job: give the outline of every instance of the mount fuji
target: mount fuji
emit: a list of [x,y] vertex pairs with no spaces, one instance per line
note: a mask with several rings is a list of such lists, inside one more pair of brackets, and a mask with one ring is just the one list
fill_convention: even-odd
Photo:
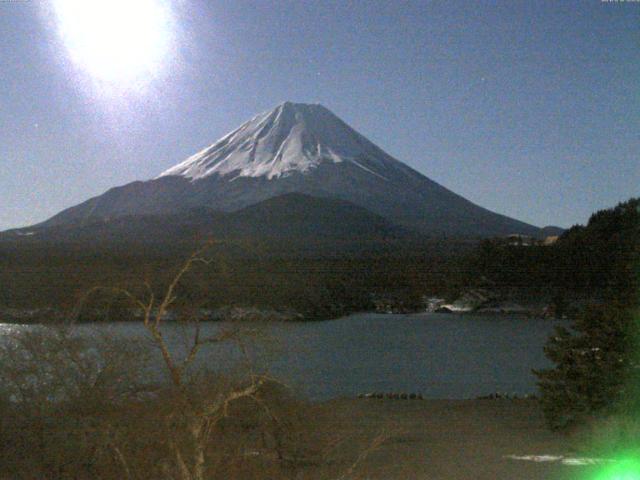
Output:
[[386,153],[321,105],[285,102],[274,109],[256,116],[215,143],[148,181],[138,181],[109,190],[105,193],[61,212],[37,227],[84,225],[132,215],[172,215],[202,207],[221,212],[234,212],[269,199],[288,194],[299,194],[349,202],[370,211],[397,225],[433,235],[463,236],[489,236],[513,234],[541,235],[539,228],[485,209],[454,193]]

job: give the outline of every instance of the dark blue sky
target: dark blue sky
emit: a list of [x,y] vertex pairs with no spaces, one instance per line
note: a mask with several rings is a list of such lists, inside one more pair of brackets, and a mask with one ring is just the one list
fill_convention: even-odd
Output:
[[99,90],[87,74],[72,64],[41,1],[0,1],[0,229],[32,224],[117,185],[154,176],[211,143],[252,116],[283,101],[320,102],[389,153],[448,188],[485,207],[537,225],[584,223],[591,212],[640,194],[640,3],[585,1],[419,1],[203,1],[174,1],[175,47],[162,72],[142,90]]

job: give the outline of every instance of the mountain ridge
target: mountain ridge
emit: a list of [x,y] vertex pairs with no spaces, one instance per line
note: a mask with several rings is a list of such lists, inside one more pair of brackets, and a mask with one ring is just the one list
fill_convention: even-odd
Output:
[[403,227],[434,235],[484,237],[516,233],[541,236],[539,228],[485,209],[463,198],[391,156],[353,129],[323,106],[285,102],[274,109],[256,116],[216,142],[151,180],[134,182],[118,187],[61,212],[40,225],[44,226],[86,222],[92,219],[144,214],[166,214],[203,206],[225,212],[232,212],[274,197],[289,193],[300,193],[316,197],[340,199],[362,207]]
[[411,240],[418,238],[415,234],[393,224],[386,219],[352,203],[340,200],[314,197],[298,193],[290,193],[268,199],[233,212],[220,212],[204,207],[197,207],[172,214],[123,216],[110,219],[95,219],[84,224],[61,224],[51,227],[33,227],[29,229],[16,229],[0,233],[0,242],[25,237],[35,242],[88,243],[127,241],[133,240],[143,243],[181,242],[204,238],[227,239],[266,239],[281,243],[293,239],[302,241],[306,239],[329,240],[333,242],[350,242],[377,241],[386,239]]

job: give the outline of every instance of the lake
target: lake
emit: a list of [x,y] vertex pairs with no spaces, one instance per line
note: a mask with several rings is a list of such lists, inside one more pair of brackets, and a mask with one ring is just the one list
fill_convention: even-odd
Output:
[[[550,366],[543,352],[544,344],[558,322],[549,320],[502,316],[466,316],[430,313],[410,314],[381,314],[363,313],[331,321],[300,323],[269,323],[260,326],[268,338],[275,340],[276,348],[253,348],[253,356],[274,375],[299,392],[314,400],[321,400],[338,397],[350,397],[369,392],[394,392],[421,393],[426,398],[465,399],[497,392],[521,395],[535,393],[535,377],[530,370]],[[82,335],[92,335],[96,328],[133,338],[139,338],[146,334],[140,323],[116,323],[104,325],[81,325],[77,327]],[[230,352],[228,348],[222,352],[217,349],[204,350],[199,357],[200,366],[223,365]],[[175,349],[182,345],[183,331],[178,325],[166,323],[166,337]],[[225,324],[209,323],[203,325],[203,334],[211,334]],[[33,327],[4,326],[4,330]]]

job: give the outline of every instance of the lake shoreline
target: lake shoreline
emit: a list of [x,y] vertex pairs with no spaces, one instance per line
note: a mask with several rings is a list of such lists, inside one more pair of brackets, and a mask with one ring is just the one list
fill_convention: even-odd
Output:
[[[397,311],[363,310],[347,312],[338,316],[307,316],[291,310],[282,310],[262,309],[254,307],[242,307],[228,314],[213,312],[209,310],[203,311],[198,321],[204,323],[217,323],[233,321],[252,323],[268,323],[272,322],[301,323],[326,322],[338,320],[355,315],[368,314],[389,316],[402,315],[438,314],[454,317],[485,317],[527,319],[543,319],[551,321],[563,320],[555,317],[539,315],[532,312],[517,312],[493,310],[469,311],[434,311],[422,309],[405,309]],[[93,316],[69,320],[70,314],[53,308],[44,308],[40,309],[0,309],[0,324],[15,325],[41,325],[74,324],[127,323],[142,321],[141,315],[128,316],[124,318],[105,317],[104,312],[96,312]],[[171,323],[179,321],[178,316],[171,313],[164,321]],[[54,318],[45,322],[44,318]],[[223,310],[233,310],[227,307]]]
[[[559,461],[542,462],[517,460],[512,457],[542,456],[547,455],[558,458],[581,457],[577,441],[571,436],[550,431],[546,426],[537,401],[521,399],[517,400],[436,400],[408,401],[342,398],[312,404],[312,415],[316,417],[315,425],[321,435],[341,435],[345,438],[372,438],[384,431],[395,432],[367,457],[361,468],[363,478],[382,478],[393,480],[416,478],[470,480],[493,480],[497,478],[528,480],[538,480],[544,478],[585,478],[588,467],[568,466]],[[338,461],[346,465],[357,452],[345,442],[346,448],[340,451]]]

